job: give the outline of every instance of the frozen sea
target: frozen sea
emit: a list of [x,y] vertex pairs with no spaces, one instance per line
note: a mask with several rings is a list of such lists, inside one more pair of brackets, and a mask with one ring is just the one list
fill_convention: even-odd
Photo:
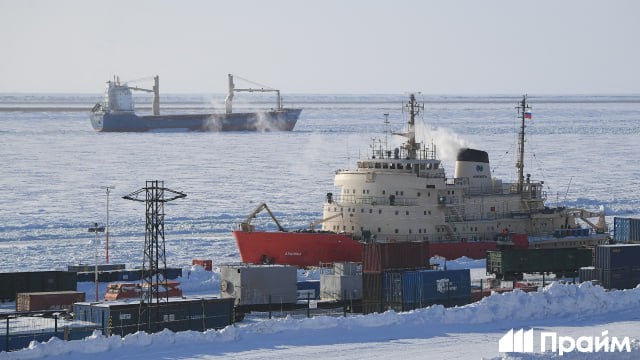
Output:
[[[215,263],[241,260],[230,232],[261,202],[266,202],[286,228],[301,228],[320,218],[325,194],[333,191],[334,170],[354,167],[355,161],[368,155],[374,139],[385,141],[385,131],[401,131],[408,120],[402,106],[408,94],[380,95],[286,95],[284,105],[304,108],[294,132],[242,132],[96,133],[89,124],[89,110],[102,95],[0,94],[0,259],[0,271],[66,269],[67,264],[94,263],[93,235],[86,230],[94,222],[106,224],[106,186],[113,186],[110,196],[110,263],[141,264],[144,240],[144,205],[121,197],[145,187],[145,180],[162,180],[167,188],[186,193],[187,197],[165,205],[165,233],[168,266],[182,266],[196,258],[213,259]],[[549,202],[595,209],[605,206],[609,220],[614,216],[632,217],[640,215],[640,167],[637,162],[640,149],[640,96],[539,96],[531,95],[528,100],[533,109],[533,119],[527,122],[525,172],[544,182]],[[515,107],[521,96],[451,96],[417,95],[426,107],[419,117],[418,136],[424,141],[435,144],[449,176],[453,176],[454,160],[457,148],[464,146],[487,150],[490,157],[493,175],[511,181],[516,176],[515,159],[519,123]],[[163,113],[223,111],[223,95],[168,95],[160,99]],[[271,107],[271,98],[247,96],[236,102],[235,110]],[[150,113],[150,97],[136,98],[138,113]],[[276,229],[264,215],[253,221],[260,228]],[[100,244],[100,262],[104,262],[104,243]],[[401,139],[388,135],[389,142],[400,144]],[[385,112],[390,124],[385,125]]]

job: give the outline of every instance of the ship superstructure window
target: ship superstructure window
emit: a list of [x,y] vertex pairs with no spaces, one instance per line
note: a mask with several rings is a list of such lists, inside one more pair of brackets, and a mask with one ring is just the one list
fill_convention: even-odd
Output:
[[396,229],[393,231],[397,234],[400,232],[398,231],[400,230]]
[[377,229],[378,234],[379,233],[381,232],[381,228],[379,226]]
[[409,215],[409,211],[406,211],[406,215]]
[[373,209],[370,208],[369,211],[370,215],[371,214]]
[[395,212],[395,215],[398,215],[399,213],[399,212],[397,209]]
[[378,212],[379,212],[380,215],[382,212],[382,210],[380,208]]
[[417,197],[420,197],[421,195],[421,193],[419,192],[417,192]]
[[386,193],[386,191],[384,190],[382,190],[382,195],[385,195]]
[[361,213],[364,213],[364,208],[361,208]]

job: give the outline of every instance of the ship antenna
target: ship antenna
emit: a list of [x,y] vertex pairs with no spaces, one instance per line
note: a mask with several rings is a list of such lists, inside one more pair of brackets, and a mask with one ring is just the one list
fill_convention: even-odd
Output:
[[518,169],[518,191],[520,194],[523,190],[524,184],[524,154],[525,132],[525,119],[530,117],[530,111],[531,107],[526,103],[527,95],[525,94],[522,99],[517,108],[518,110],[518,114],[521,120],[521,127],[519,135],[519,139],[518,160],[516,164],[516,168]]
[[416,159],[417,155],[417,151],[419,147],[415,140],[415,116],[419,114],[421,109],[424,110],[424,105],[416,103],[415,94],[410,94],[409,102],[406,106],[409,110],[410,115],[408,125],[408,132],[404,136],[408,138],[407,142],[406,147],[407,152],[410,159]]
[[384,113],[383,115],[385,118],[384,122],[385,128],[385,141],[384,148],[387,149],[388,147],[388,137],[389,129],[388,131],[389,126],[389,122],[388,117],[389,117],[389,113]]

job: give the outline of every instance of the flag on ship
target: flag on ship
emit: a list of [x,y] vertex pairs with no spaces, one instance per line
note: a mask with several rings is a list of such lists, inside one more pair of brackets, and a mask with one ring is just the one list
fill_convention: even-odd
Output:
[[525,111],[524,115],[525,119],[532,119],[532,114],[530,110],[526,110],[528,111]]

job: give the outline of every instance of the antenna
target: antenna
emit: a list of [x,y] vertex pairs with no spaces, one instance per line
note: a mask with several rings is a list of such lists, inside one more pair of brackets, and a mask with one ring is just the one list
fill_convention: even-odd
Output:
[[527,105],[526,101],[528,96],[525,94],[517,107],[518,113],[521,120],[521,129],[519,135],[519,139],[518,160],[516,163],[516,167],[518,170],[518,176],[517,183],[518,191],[520,194],[523,190],[524,184],[524,156],[525,134],[525,119],[530,117],[531,113],[530,112],[531,107]]
[[569,182],[567,186],[567,187],[563,201],[563,206],[565,205],[569,190],[572,180],[573,177],[571,177]]

